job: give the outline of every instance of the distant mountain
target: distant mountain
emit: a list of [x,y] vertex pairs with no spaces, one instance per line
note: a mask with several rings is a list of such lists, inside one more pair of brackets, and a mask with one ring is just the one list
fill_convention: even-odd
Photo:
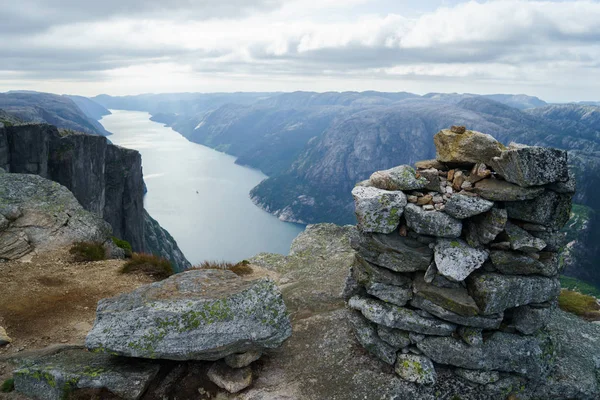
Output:
[[71,95],[65,95],[65,97],[70,98],[79,108],[87,116],[92,119],[96,120],[100,120],[104,116],[112,114],[109,110],[97,103],[87,98],[87,97]]
[[70,98],[63,96],[45,93],[31,92],[10,92],[8,93],[0,93],[0,108],[26,122],[46,123],[54,125],[62,129],[68,129],[85,133],[108,136],[109,132],[105,130],[99,122],[87,116]]
[[546,102],[534,96],[530,96],[522,94],[517,95],[509,94],[500,94],[484,95],[468,94],[446,93],[430,93],[423,96],[425,98],[456,104],[466,99],[475,98],[484,98],[492,100],[520,110],[545,106]]

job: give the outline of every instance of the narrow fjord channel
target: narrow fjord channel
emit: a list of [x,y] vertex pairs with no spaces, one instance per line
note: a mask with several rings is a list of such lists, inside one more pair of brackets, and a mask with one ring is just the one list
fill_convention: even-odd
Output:
[[259,171],[234,164],[235,158],[201,145],[190,142],[172,129],[150,120],[150,114],[143,112],[111,110],[112,114],[104,117],[100,122],[109,131],[114,134],[108,138],[116,145],[137,150],[142,154],[143,170],[148,192],[145,197],[145,208],[173,236],[188,259],[194,264],[207,260],[222,260],[236,262],[262,252],[287,254],[292,240],[303,230],[302,226],[284,222],[256,207],[249,198],[249,191],[267,176]]

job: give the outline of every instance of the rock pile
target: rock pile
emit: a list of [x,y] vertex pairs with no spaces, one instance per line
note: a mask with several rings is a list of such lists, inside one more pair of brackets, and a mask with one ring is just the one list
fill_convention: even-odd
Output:
[[357,339],[369,352],[395,368],[396,373],[407,381],[432,385],[436,380],[435,364],[451,367],[457,376],[477,384],[490,384],[505,378],[539,380],[546,375],[553,359],[552,344],[545,340],[543,329],[547,314],[555,304],[560,291],[558,251],[563,237],[559,231],[568,220],[575,187],[567,166],[567,153],[561,150],[512,144],[506,147],[489,135],[456,127],[438,133],[434,138],[437,151],[436,159],[416,163],[416,170],[407,165],[373,173],[369,180],[358,184],[352,192],[355,202],[359,233],[351,243],[357,254],[345,291],[349,307],[355,311],[351,319]]

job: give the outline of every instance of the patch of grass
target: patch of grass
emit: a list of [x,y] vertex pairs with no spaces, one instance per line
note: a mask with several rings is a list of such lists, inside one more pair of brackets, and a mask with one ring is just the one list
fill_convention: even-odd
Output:
[[574,291],[563,289],[558,299],[560,308],[565,311],[572,313],[588,320],[596,320],[600,319],[600,307],[597,303],[596,298]]
[[164,258],[152,254],[138,253],[133,253],[131,259],[126,262],[121,271],[123,273],[141,272],[157,280],[165,279],[174,274],[174,270],[170,261]]
[[113,236],[111,239],[116,246],[124,250],[125,252],[125,256],[127,257],[131,257],[133,253],[131,244],[125,240],[123,240]]
[[234,264],[229,262],[221,261],[204,261],[199,265],[192,268],[193,269],[218,269],[229,270],[239,276],[249,275],[253,273],[253,270],[250,264],[246,259],[242,261]]
[[0,387],[0,392],[5,393],[9,393],[13,391],[14,391],[14,379],[12,378],[5,380]]
[[71,247],[70,252],[74,257],[75,261],[79,262],[100,261],[106,259],[106,253],[104,248],[101,243],[88,242],[77,242]]
[[568,289],[574,291],[580,292],[580,293],[600,298],[600,289],[593,285],[589,283],[582,281],[578,279],[566,276],[561,276],[560,279],[561,287],[564,289]]

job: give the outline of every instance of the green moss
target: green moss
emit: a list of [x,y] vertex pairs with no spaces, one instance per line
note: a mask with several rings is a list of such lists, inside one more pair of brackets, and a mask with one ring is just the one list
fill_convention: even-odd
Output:
[[120,248],[124,250],[125,252],[126,257],[131,257],[132,255],[132,247],[130,243],[125,240],[120,239],[116,237],[112,236],[112,240],[115,245]]
[[101,243],[87,242],[76,242],[71,248],[69,252],[74,256],[75,261],[79,262],[83,262],[100,261],[106,259],[106,255],[104,247]]
[[14,391],[14,379],[12,378],[8,378],[10,379],[5,380],[0,387],[0,392],[5,393],[9,393],[13,391]]

